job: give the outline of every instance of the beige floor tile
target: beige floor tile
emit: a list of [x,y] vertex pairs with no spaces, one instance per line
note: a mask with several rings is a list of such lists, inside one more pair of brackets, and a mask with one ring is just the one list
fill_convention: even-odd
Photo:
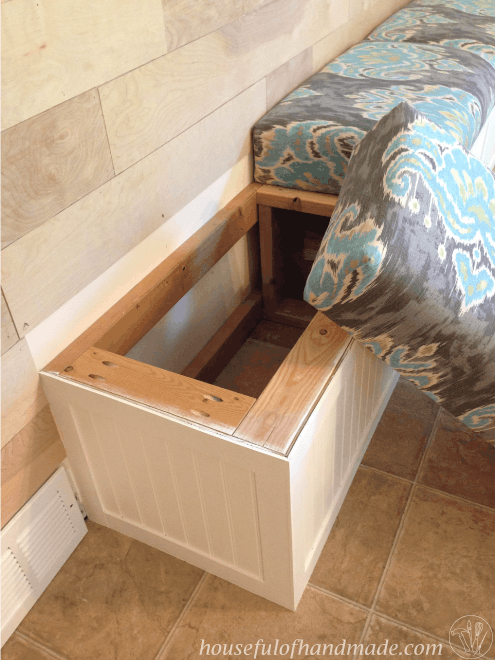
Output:
[[464,504],[445,495],[438,494],[423,487],[417,487],[410,507],[406,515],[403,533],[395,550],[393,558],[377,604],[377,610],[403,622],[443,638],[448,636],[451,625],[461,616],[476,614],[484,618],[495,630],[495,513],[470,504]]
[[442,411],[436,433],[432,443],[427,452],[426,458],[419,478],[419,482],[446,492],[495,508],[495,447],[478,438],[476,434],[446,412]]
[[1,656],[2,660],[54,660],[54,656],[47,653],[26,641],[15,633],[6,643],[1,650]]
[[360,660],[366,658],[377,659],[385,657],[389,659],[395,655],[410,656],[412,660],[433,660],[439,656],[444,660],[459,660],[459,657],[446,642],[442,643],[423,633],[419,633],[389,621],[374,614],[364,642],[364,655],[360,655]]
[[89,523],[89,532],[19,627],[20,631],[70,660],[150,660],[154,658],[202,575],[202,571],[155,549],[94,523]]
[[440,407],[437,403],[432,400],[428,395],[417,388],[417,386],[403,377],[401,377],[398,382],[390,399],[387,408],[401,412],[407,410],[410,415],[421,418],[425,421],[434,421]]
[[312,584],[322,587],[364,605],[371,605],[391,549],[395,534],[398,528],[411,486],[407,483],[391,476],[360,468],[357,473],[310,580]]
[[405,478],[414,480],[416,475],[434,423],[434,419],[431,415],[423,419],[410,414],[409,410],[392,407],[387,407],[378,425],[363,459],[362,464]]
[[[237,644],[246,645],[262,640],[265,648],[258,647],[258,657],[275,657],[274,646],[279,639],[278,650],[285,650],[280,647],[284,644],[290,644],[299,639],[308,644],[308,652],[303,648],[300,655],[298,641],[293,658],[313,657],[317,658],[328,657],[328,649],[326,654],[310,654],[313,645],[332,644],[336,646],[344,641],[357,644],[366,621],[366,612],[311,588],[306,589],[296,612],[292,612],[209,574],[198,595],[161,656],[160,660],[190,660],[205,657],[208,649],[205,645],[210,644],[210,655],[220,650],[213,645],[221,644],[220,657],[235,657]],[[254,657],[254,649],[246,649],[248,657]],[[224,644],[228,646],[224,655]],[[267,646],[271,644],[271,655]],[[228,652],[232,644],[232,652]],[[291,657],[289,652],[285,657]]]

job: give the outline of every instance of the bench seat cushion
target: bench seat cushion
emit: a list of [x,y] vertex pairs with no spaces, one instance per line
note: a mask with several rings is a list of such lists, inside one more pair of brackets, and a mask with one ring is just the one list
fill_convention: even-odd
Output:
[[478,431],[495,428],[495,175],[457,143],[454,137],[406,103],[401,103],[380,121],[365,137],[354,151],[339,199],[306,285],[305,299],[362,342],[404,376],[412,381],[468,426]]
[[442,2],[433,0],[414,0],[408,6],[400,10],[371,33],[366,40],[423,43],[436,44],[455,47],[475,53],[482,57],[495,67],[495,0],[464,1],[446,0]]
[[390,110],[405,99],[468,148],[472,145],[494,104],[495,70],[488,62],[474,53],[447,46],[422,44],[368,41],[358,44],[329,64],[288,96],[259,121],[254,128],[255,177],[257,182],[285,187],[335,194],[339,193],[352,150],[359,140]]

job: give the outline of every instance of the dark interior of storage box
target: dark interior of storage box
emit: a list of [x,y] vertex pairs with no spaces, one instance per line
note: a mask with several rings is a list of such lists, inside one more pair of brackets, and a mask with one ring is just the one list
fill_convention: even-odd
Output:
[[280,248],[279,252],[281,261],[278,265],[281,273],[281,294],[283,298],[291,298],[302,300],[305,284],[325,232],[329,222],[329,218],[300,212],[274,209],[274,218],[276,222],[277,238]]
[[257,399],[261,394],[303,332],[303,328],[297,328],[269,321],[262,320],[228,363],[220,374],[211,384],[219,386]]

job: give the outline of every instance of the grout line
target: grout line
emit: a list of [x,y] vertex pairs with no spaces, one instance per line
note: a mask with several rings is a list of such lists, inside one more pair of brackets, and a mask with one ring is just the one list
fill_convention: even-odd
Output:
[[344,602],[348,604],[361,609],[367,612],[371,611],[369,607],[341,595],[333,592],[325,588],[310,582],[307,583],[306,588],[310,587],[315,590],[319,591],[336,599]]
[[423,488],[432,492],[436,494],[441,495],[459,502],[488,512],[493,514],[495,511],[495,507],[491,507],[487,505],[484,505],[475,501],[467,499],[427,485],[420,483],[415,483],[416,488]]
[[[412,483],[406,504],[391,547],[387,561],[384,568],[371,605],[369,614],[361,635],[359,642],[364,644],[370,625],[372,616],[376,613],[376,606],[384,584],[398,544],[401,538],[416,489],[418,477],[421,472],[429,448],[435,436],[438,427],[441,408],[439,407],[426,444],[423,453],[414,481]],[[357,660],[358,656],[356,653],[352,660]]]
[[[450,645],[451,644],[449,640],[441,637],[430,632],[417,627],[410,624],[405,623],[393,617],[386,614],[380,613],[375,613],[381,618],[383,618],[395,624],[421,635],[426,635],[434,640],[446,645]],[[460,650],[464,649],[456,644],[452,646],[454,646]]]
[[358,469],[363,469],[375,472],[381,474],[386,475],[393,478],[407,483],[411,485],[414,484],[414,480],[399,476],[381,469],[365,465],[361,463]]
[[175,633],[179,627],[189,610],[192,606],[202,587],[207,578],[211,574],[205,572],[192,592],[188,600],[177,619],[157,653],[154,660],[159,660],[167,646],[169,645]]
[[36,648],[41,650],[56,660],[67,660],[65,657],[60,655],[48,647],[45,646],[40,642],[32,638],[28,635],[17,630],[16,630],[10,639],[13,639],[16,635]]

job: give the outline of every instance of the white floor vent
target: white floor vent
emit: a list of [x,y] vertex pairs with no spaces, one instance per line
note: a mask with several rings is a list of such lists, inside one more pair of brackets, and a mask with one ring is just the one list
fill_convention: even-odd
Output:
[[1,533],[1,565],[2,647],[87,532],[86,526],[72,491],[64,468],[60,467],[4,528]]

